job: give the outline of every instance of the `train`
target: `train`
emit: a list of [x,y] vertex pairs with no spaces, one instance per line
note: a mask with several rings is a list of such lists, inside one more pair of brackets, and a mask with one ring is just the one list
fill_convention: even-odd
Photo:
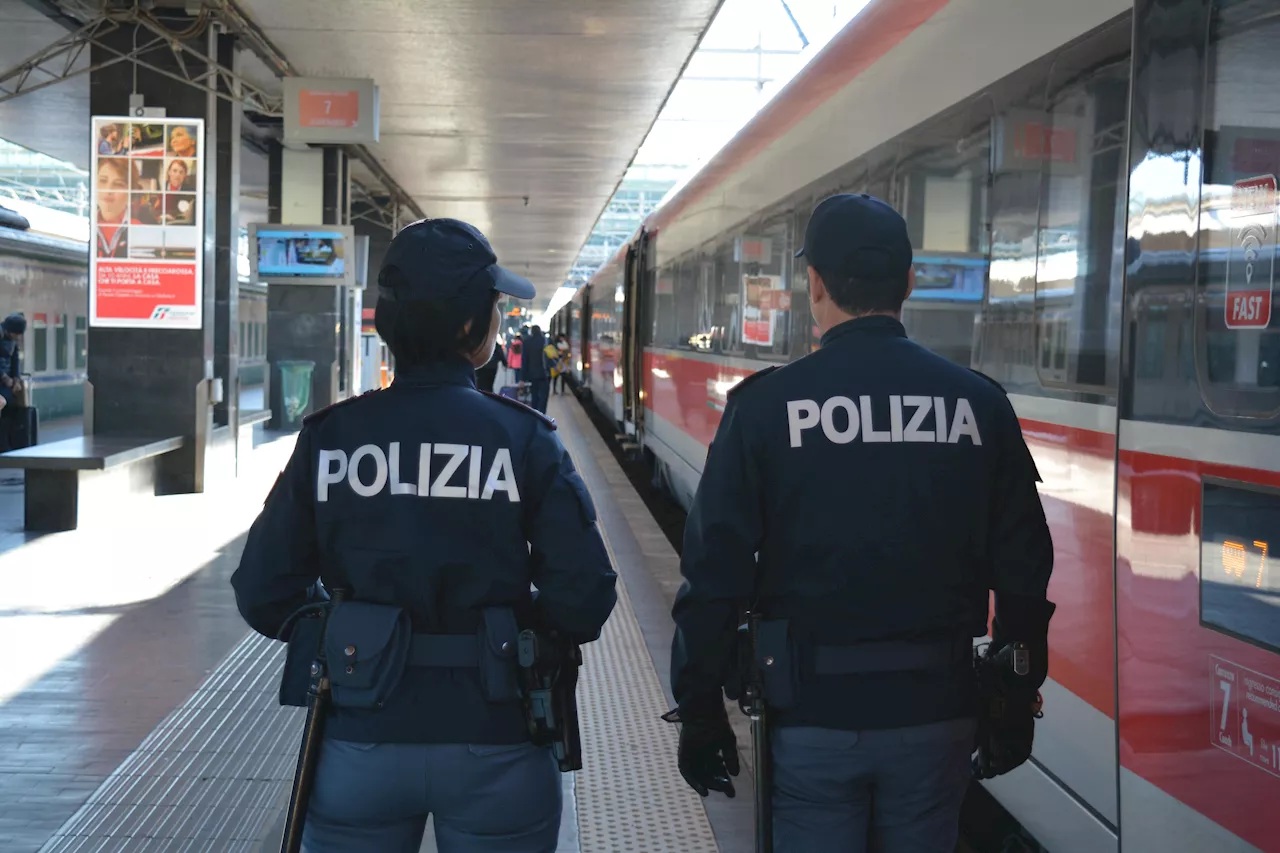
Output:
[[873,0],[727,144],[674,190],[553,320],[552,331],[569,334],[579,389],[653,465],[656,481],[688,507],[731,388],[755,370],[804,357],[819,345],[808,307],[806,261],[794,257],[815,202],[834,192],[866,192],[892,203],[909,223],[918,284],[901,317],[911,338],[1004,385],[1042,478],[1040,492],[1055,542],[1049,675],[1031,761],[984,785],[1034,843],[1049,851],[1280,851],[1280,465],[1280,329],[1274,292],[1280,137],[1280,1],[1262,0]]
[[[45,422],[82,417],[84,410],[84,384],[87,377],[88,347],[88,243],[42,234],[28,228],[24,218],[11,215],[0,222],[0,317],[19,312],[29,320],[21,359],[22,371],[30,376],[31,399]],[[266,360],[267,286],[242,281],[239,290],[239,315],[240,377],[242,390],[264,385],[267,371]]]

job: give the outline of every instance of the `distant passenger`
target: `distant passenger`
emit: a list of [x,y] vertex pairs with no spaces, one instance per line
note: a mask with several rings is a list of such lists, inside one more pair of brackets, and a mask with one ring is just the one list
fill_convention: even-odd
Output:
[[556,364],[552,384],[552,391],[559,394],[563,394],[565,389],[566,381],[569,370],[569,346],[566,336],[562,333],[556,336],[554,345],[555,349],[554,357]]
[[[396,359],[392,387],[342,401],[306,418],[292,457],[251,529],[233,583],[241,615],[259,633],[289,640],[305,668],[317,653],[317,634],[303,618],[282,629],[308,603],[326,601],[332,589],[346,594],[328,609],[324,640],[333,694],[302,844],[307,853],[417,853],[430,814],[439,850],[521,853],[555,850],[561,815],[561,783],[551,750],[532,744],[518,680],[517,647],[521,629],[539,630],[552,646],[596,640],[615,603],[615,576],[597,526],[592,502],[550,420],[518,402],[476,390],[475,368],[489,362],[501,319],[497,304],[501,293],[527,300],[535,295],[532,283],[501,268],[488,242],[475,228],[452,219],[420,220],[399,232],[388,248],[379,277],[375,325]],[[286,698],[297,704],[298,691],[290,680]]]
[[534,324],[522,339],[523,360],[522,375],[523,381],[528,382],[531,387],[531,405],[538,411],[545,414],[548,405],[551,376],[551,366],[544,351],[546,340],[540,327]]
[[477,385],[479,390],[489,393],[493,393],[498,367],[507,365],[504,348],[500,341],[495,341],[493,355],[485,365],[478,367],[476,371]]
[[25,317],[20,314],[13,314],[0,321],[0,412],[13,402],[14,395],[23,390],[20,360],[23,337],[27,324]]
[[[740,698],[744,678],[759,678],[771,727],[773,838],[777,853],[877,850],[886,853],[953,853],[976,741],[983,776],[1006,772],[1029,755],[1038,689],[1048,674],[1047,629],[1055,606],[1046,600],[1054,550],[1036,486],[1038,476],[1011,403],[997,384],[908,340],[899,316],[915,279],[906,223],[888,204],[866,195],[836,195],[813,211],[799,256],[807,258],[811,309],[822,334],[821,349],[788,365],[757,371],[731,391],[687,521],[681,566],[685,581],[675,600],[671,684],[678,707],[680,772],[697,793],[732,792],[739,759],[723,700]],[[973,638],[986,635],[989,590],[996,592],[991,671],[1006,702],[1005,730],[977,729],[980,699],[973,661]],[[744,609],[760,617],[754,650],[742,649],[738,628]],[[736,648],[755,664],[744,672],[733,665]]]

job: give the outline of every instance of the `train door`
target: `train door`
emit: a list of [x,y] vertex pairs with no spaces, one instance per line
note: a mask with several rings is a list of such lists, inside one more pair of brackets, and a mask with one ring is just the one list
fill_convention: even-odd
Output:
[[622,381],[623,422],[625,434],[641,439],[643,434],[644,403],[643,380],[643,301],[645,258],[648,238],[642,231],[640,237],[628,250],[624,270],[624,296],[621,363]]
[[592,326],[591,322],[592,312],[592,288],[589,284],[583,286],[581,290],[581,311],[579,337],[579,353],[578,357],[580,361],[578,368],[580,381],[584,390],[589,390],[593,356]]
[[1135,9],[1125,317],[1127,341],[1118,432],[1117,589],[1120,830],[1123,853],[1171,850],[1280,851],[1275,804],[1280,801],[1280,564],[1273,555],[1280,547],[1280,327],[1273,287],[1277,248],[1277,178],[1280,172],[1280,26],[1275,0],[1167,0],[1138,3]]
[[1042,689],[1047,714],[1037,723],[1033,759],[1019,770],[984,784],[1050,850],[1118,851],[1120,818],[1117,776],[1115,568],[1117,402],[1124,265],[1126,151],[1124,146],[1129,86],[1129,24],[1126,18],[1062,49],[1053,60],[1045,87],[1015,102],[999,104],[991,140],[989,271],[976,366],[1005,386],[1041,478],[1039,492],[1054,541],[1055,561],[1047,596],[1058,605],[1049,632],[1050,674]]

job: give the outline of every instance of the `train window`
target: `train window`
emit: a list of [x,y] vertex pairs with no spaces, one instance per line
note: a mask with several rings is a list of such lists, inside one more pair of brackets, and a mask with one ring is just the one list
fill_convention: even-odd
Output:
[[70,341],[70,319],[68,314],[56,315],[55,337],[54,348],[55,370],[64,371],[68,369]]
[[74,352],[74,366],[78,369],[83,369],[87,367],[87,318],[83,316],[76,316],[75,321]]
[[941,355],[967,367],[973,363],[974,326],[983,304],[987,275],[987,215],[989,159],[989,131],[985,125],[977,132],[956,140],[947,127],[940,130],[951,137],[900,165],[896,197],[914,246],[915,289],[903,310],[902,321],[911,337]]
[[1251,485],[1206,479],[1202,487],[1202,516],[1200,572],[1200,620],[1206,625],[1280,651],[1280,493]]
[[1280,173],[1280,59],[1274,49],[1280,30],[1273,3],[1249,1],[1216,4],[1210,23],[1198,262],[1199,300],[1197,322],[1200,391],[1211,410],[1224,415],[1261,418],[1280,416],[1280,327],[1275,316],[1275,274],[1277,247],[1277,177]]
[[37,373],[48,371],[48,342],[47,315],[43,313],[36,313],[31,324],[32,352],[32,372]]
[[1041,170],[1035,289],[1041,356],[1037,364],[1040,380],[1044,385],[1106,390],[1117,387],[1124,242],[1123,219],[1126,124],[1128,104],[1128,63],[1115,63],[1090,71],[1055,94],[1046,113],[1017,116],[1011,129],[1014,156],[1039,162]]

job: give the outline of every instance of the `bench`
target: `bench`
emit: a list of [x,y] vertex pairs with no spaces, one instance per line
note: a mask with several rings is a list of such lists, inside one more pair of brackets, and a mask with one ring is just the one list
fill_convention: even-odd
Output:
[[183,437],[155,438],[104,437],[91,435],[37,445],[0,454],[0,468],[25,470],[24,525],[25,530],[46,532],[74,530],[92,516],[110,517],[119,513],[122,502],[128,497],[155,495],[159,469],[159,457],[183,447]]

